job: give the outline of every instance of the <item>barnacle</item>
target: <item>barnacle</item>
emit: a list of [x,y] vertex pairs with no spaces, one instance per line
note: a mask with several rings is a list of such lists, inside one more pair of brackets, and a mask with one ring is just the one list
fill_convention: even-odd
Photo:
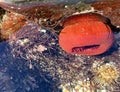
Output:
[[93,65],[93,71],[92,69],[93,73],[94,77],[93,75],[93,81],[98,85],[99,85],[100,88],[105,88],[103,87],[110,88],[112,89],[113,85],[117,83],[117,79],[119,78],[119,73],[120,75],[119,70],[117,66],[114,62],[104,63],[99,63],[101,62],[97,63],[99,62],[94,62]]

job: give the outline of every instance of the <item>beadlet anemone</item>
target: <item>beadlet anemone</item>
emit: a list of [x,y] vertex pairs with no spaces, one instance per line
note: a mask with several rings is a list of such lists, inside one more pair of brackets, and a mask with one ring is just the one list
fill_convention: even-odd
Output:
[[[63,26],[64,27],[59,36],[59,43],[63,50],[64,50],[69,53],[75,54],[88,55],[96,55],[101,54],[105,52],[110,48],[112,44],[114,39],[112,31],[108,24],[110,24],[107,22],[109,22],[107,18],[95,13],[84,13],[86,14],[82,14],[74,15],[70,16],[64,19]],[[32,19],[37,18],[49,18],[50,16],[50,20],[52,17],[54,20],[58,20],[64,15],[65,15],[63,11],[64,10],[63,6],[58,6],[58,7],[55,5],[49,5],[47,4],[49,7],[48,6],[46,11],[46,4],[42,4],[24,5],[18,6],[0,2],[0,6],[5,9],[12,12],[16,12],[21,14],[25,16],[29,19],[30,15]],[[32,9],[32,11],[30,11],[35,13],[33,15],[28,11]],[[60,11],[53,12],[53,10],[55,10],[57,9]],[[45,12],[41,12],[41,10],[43,11]],[[55,17],[56,15],[58,17]],[[7,33],[9,31],[8,29]],[[60,14],[63,13],[62,15]],[[7,37],[2,37],[5,38]],[[50,10],[49,8],[50,6]],[[62,7],[62,11],[61,9]],[[53,16],[54,14],[55,16]],[[2,33],[4,33],[3,31]]]
[[107,22],[110,22],[107,18],[98,14],[94,13],[87,13],[83,14],[73,15],[69,17],[64,20],[63,25],[64,27],[59,36],[59,43],[63,50],[64,50],[69,53],[75,54],[88,55],[96,55],[101,54],[107,51],[111,46],[114,40],[114,37],[111,29],[108,24],[110,24]]

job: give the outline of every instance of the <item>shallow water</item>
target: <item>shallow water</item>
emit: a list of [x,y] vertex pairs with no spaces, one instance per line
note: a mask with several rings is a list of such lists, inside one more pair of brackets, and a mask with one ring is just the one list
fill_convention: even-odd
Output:
[[[62,92],[60,86],[59,88],[60,85],[64,86],[62,90],[65,88],[72,88],[68,91],[72,92],[76,85],[82,85],[78,83],[78,81],[82,81],[84,85],[85,84],[84,80],[88,79],[90,79],[86,81],[96,80],[97,77],[92,80],[92,76],[96,74],[97,73],[94,73],[100,66],[109,65],[118,69],[116,70],[119,71],[120,67],[120,62],[119,64],[120,58],[120,32],[116,33],[114,33],[115,39],[115,41],[112,47],[105,53],[101,55],[95,56],[82,56],[69,54],[62,50],[58,43],[58,34],[55,33],[50,30],[52,29],[48,29],[37,24],[33,22],[28,21],[28,24],[15,33],[15,39],[11,37],[10,40],[4,41],[0,43],[0,92]],[[112,87],[106,87],[108,88],[104,89],[104,86],[100,87],[99,83],[97,85],[97,87],[92,87],[93,88],[91,92],[102,92],[102,88],[103,89],[106,90],[103,92],[113,92],[113,90],[118,90],[115,92],[119,92],[120,86],[120,80],[119,78],[120,76],[118,72],[118,77],[119,76],[117,80],[115,80],[114,87],[111,83],[110,86]],[[65,4],[72,4],[77,2],[81,0],[50,0],[51,1],[49,2],[54,2],[58,4],[64,3]],[[90,0],[82,0],[87,2]],[[101,81],[99,80],[96,81],[99,82]],[[49,0],[45,0],[45,1],[49,1]],[[94,69],[94,65],[96,66]],[[88,89],[91,87],[90,85]],[[84,90],[81,92],[85,92]],[[39,0],[42,1],[44,0]]]

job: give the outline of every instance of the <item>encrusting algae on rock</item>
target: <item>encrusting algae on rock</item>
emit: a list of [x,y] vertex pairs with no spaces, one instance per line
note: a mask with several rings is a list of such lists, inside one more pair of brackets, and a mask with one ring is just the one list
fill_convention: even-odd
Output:
[[[75,54],[69,54],[62,50],[60,46],[58,41],[59,39],[59,34],[54,32],[35,21],[29,20],[29,18],[28,17],[26,21],[25,19],[25,25],[21,26],[21,27],[17,32],[13,33],[12,34],[6,42],[7,42],[10,48],[9,47],[9,52],[6,52],[11,55],[14,60],[19,64],[15,66],[13,61],[12,64],[12,70],[15,70],[14,67],[17,67],[18,71],[13,73],[13,76],[11,72],[10,71],[11,76],[9,77],[13,79],[14,82],[14,74],[18,75],[20,71],[20,77],[21,75],[23,79],[17,77],[15,80],[15,84],[17,80],[18,84],[19,85],[19,81],[21,81],[26,86],[22,85],[20,86],[23,91],[28,92],[33,92],[37,90],[38,92],[90,92],[113,92],[115,91],[114,87],[119,87],[120,83],[118,82],[120,81],[119,76],[120,78],[119,71],[119,66],[120,54],[119,47],[113,47],[116,43],[105,53],[101,55],[95,56],[83,56]],[[26,64],[28,69],[28,75],[29,75],[29,71],[34,70],[35,72],[30,73],[33,77],[30,77],[31,81],[30,82],[28,77],[24,76],[23,72],[26,73],[26,70],[22,72],[21,71],[26,68],[26,66],[24,68],[24,65],[19,66],[23,60],[26,62],[22,62]],[[37,76],[39,75],[42,76],[43,81],[47,82],[50,88],[52,84],[53,91],[50,90],[46,91],[47,86],[44,90],[44,85],[41,85],[37,82],[41,81],[41,77]],[[80,14],[78,15],[71,14],[73,20],[77,16],[81,16]],[[118,44],[119,43],[119,39],[120,37],[118,35],[117,40]],[[70,19],[69,16],[64,18],[63,17],[64,21],[66,18]],[[71,25],[75,25],[75,21],[74,20]],[[18,88],[19,90],[19,86],[15,88],[15,92]],[[118,84],[114,86],[114,81]],[[103,24],[108,22],[102,21]],[[38,91],[42,87],[42,91]],[[87,46],[89,47],[85,47],[85,49],[91,47]],[[5,60],[8,58],[1,58]],[[69,22],[67,26],[70,26]],[[98,21],[94,20],[96,22],[98,23]],[[27,79],[23,80],[25,77]],[[88,20],[89,18],[91,19],[89,15]],[[92,24],[93,23],[93,18],[92,20]],[[105,62],[105,61],[109,61],[110,62]],[[87,22],[86,18],[84,18]],[[87,39],[87,43],[89,39]],[[87,14],[89,13],[84,13]],[[87,26],[86,29],[88,28]],[[112,52],[111,50],[112,47]],[[107,74],[106,72],[107,69]],[[110,80],[109,82],[107,81]],[[36,87],[37,84],[37,89]]]
[[95,90],[93,83],[89,81],[91,80],[88,79],[84,79],[82,80],[78,80],[74,86],[71,85],[73,84],[67,83],[69,84],[61,85],[60,89],[61,88],[62,88],[62,92],[94,92]]
[[19,30],[19,29],[27,23],[25,23],[26,21],[26,17],[23,15],[11,12],[9,13],[9,12],[5,14],[5,16],[4,14],[2,19],[1,22],[1,30],[0,31],[1,35],[1,39],[5,39],[6,40],[7,38],[8,40],[11,35],[12,34]]
[[115,26],[120,28],[120,16],[119,18],[120,14],[120,9],[119,11],[120,7],[120,0],[102,0],[98,2],[91,3],[91,5],[95,10],[96,12],[100,13],[105,16],[109,18],[111,21],[114,26],[115,24]]

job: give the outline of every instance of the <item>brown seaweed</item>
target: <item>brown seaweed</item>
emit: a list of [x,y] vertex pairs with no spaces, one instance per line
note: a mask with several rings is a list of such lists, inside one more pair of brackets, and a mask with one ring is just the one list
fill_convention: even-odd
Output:
[[[49,27],[49,28],[54,30],[55,27],[59,25],[60,25],[61,18],[72,14],[72,13],[76,11],[73,9],[65,8],[65,6],[63,5],[59,5],[51,3],[40,3],[42,2],[34,3],[24,4],[20,5],[16,4],[12,4],[1,2],[0,3],[0,7],[4,9],[5,11],[10,12],[8,15],[8,13],[4,14],[9,18],[6,18],[4,21],[1,17],[2,22],[1,20],[1,39],[8,39],[10,35],[20,29],[23,25],[21,25],[21,23],[24,24],[25,21],[26,23],[26,20],[31,20],[29,21],[37,22],[39,24],[44,26],[45,27]],[[19,14],[22,18],[17,19],[18,16],[19,18]],[[14,28],[13,26],[15,23],[16,27]],[[16,18],[12,18],[15,16],[16,16]],[[13,15],[11,16],[10,14],[11,14]],[[10,16],[8,16],[9,14]],[[8,26],[5,26],[6,25]]]
[[42,18],[54,18],[55,20],[58,19],[63,15],[65,7],[62,5],[57,5],[49,3],[34,3],[21,5],[13,4],[11,4],[0,2],[0,7],[5,8],[3,9],[7,10],[11,12],[15,12],[26,16],[29,18],[39,18],[37,19]]
[[107,1],[102,1],[96,2],[91,4],[91,6],[95,8],[95,10],[101,11],[103,14],[104,15],[110,19],[113,25],[118,26],[119,28],[120,24],[120,0],[111,0]]

